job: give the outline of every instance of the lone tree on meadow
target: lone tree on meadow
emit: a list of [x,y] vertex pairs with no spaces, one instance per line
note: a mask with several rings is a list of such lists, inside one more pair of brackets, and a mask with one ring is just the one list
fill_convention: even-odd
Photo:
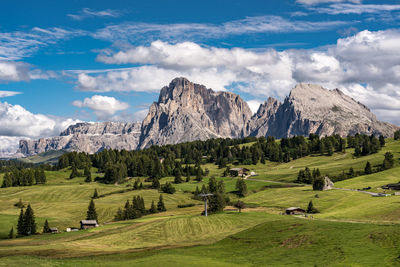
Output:
[[311,200],[308,205],[307,211],[306,211],[307,213],[312,214],[319,213],[319,212],[314,206],[312,202],[312,200]]
[[92,182],[92,178],[91,173],[89,167],[90,166],[86,166],[84,170],[85,182],[89,183]]
[[234,204],[235,205],[233,206],[239,210],[239,214],[240,213],[242,212],[240,211],[246,207],[244,202],[239,200]]
[[48,221],[46,218],[43,228],[43,233],[50,233],[51,232]]
[[98,218],[96,210],[94,201],[92,200],[94,199],[92,199],[89,204],[87,212],[86,220],[96,220],[96,222]]
[[236,189],[237,193],[240,197],[244,197],[247,193],[247,186],[245,181],[243,180],[245,179],[239,178],[236,183]]
[[95,199],[99,197],[97,189],[94,189],[94,193],[93,194],[92,199]]
[[160,194],[159,200],[157,204],[157,209],[159,212],[163,212],[167,210],[166,209],[163,199],[163,196]]

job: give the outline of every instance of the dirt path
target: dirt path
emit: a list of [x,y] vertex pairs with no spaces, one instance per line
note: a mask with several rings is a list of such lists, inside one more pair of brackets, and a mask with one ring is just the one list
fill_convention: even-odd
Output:
[[332,188],[333,189],[338,190],[351,191],[363,193],[368,194],[372,196],[379,196],[379,193],[370,192],[366,191],[353,189],[343,188],[334,188],[336,187]]

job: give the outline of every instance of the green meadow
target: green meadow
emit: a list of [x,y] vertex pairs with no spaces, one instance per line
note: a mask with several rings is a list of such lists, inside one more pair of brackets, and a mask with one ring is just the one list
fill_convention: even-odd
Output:
[[[157,201],[161,192],[151,189],[131,190],[134,178],[122,184],[107,185],[94,182],[85,184],[84,178],[69,179],[70,169],[46,172],[48,184],[25,187],[0,188],[0,266],[108,266],[334,266],[391,266],[400,265],[400,196],[376,197],[355,190],[370,187],[370,192],[384,192],[380,187],[389,183],[400,182],[400,142],[388,139],[385,147],[376,154],[355,158],[350,148],[344,153],[336,153],[332,156],[313,155],[286,163],[267,162],[263,164],[241,166],[249,169],[259,174],[246,181],[249,193],[242,200],[249,206],[240,213],[229,207],[222,213],[206,217],[200,216],[204,202],[192,199],[192,191],[208,182],[209,177],[214,176],[219,180],[224,180],[226,191],[231,200],[235,201],[238,197],[234,194],[236,178],[222,177],[223,170],[212,164],[205,164],[201,167],[209,169],[210,174],[201,182],[192,182],[175,185],[177,192],[173,194],[162,194],[168,211],[128,221],[112,222],[117,210],[136,195],[142,196],[148,209],[152,201]],[[94,200],[99,217],[100,227],[93,229],[67,233],[37,235],[13,239],[5,239],[12,226],[15,230],[20,209],[13,205],[20,200],[26,204],[30,203],[34,210],[38,227],[41,231],[44,220],[48,220],[51,227],[57,227],[62,231],[69,227],[79,227],[79,221],[85,218],[87,207],[95,188],[102,197]],[[335,183],[337,189],[325,191],[313,191],[311,186],[294,184],[299,170],[308,167],[312,169],[319,168],[323,175],[338,175],[352,167],[356,171],[362,171],[368,160],[376,169],[383,161],[384,153],[389,151],[394,154],[395,162],[394,168],[384,171],[357,177]],[[311,217],[280,215],[287,207],[296,206],[306,209],[310,199],[320,212]],[[178,204],[192,204],[192,208],[178,208]],[[92,168],[92,177],[104,175]],[[165,177],[160,182],[172,181],[174,177]]]

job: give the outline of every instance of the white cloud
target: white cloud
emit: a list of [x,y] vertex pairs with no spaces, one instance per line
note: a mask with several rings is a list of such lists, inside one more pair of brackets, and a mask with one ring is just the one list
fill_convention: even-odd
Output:
[[400,10],[400,5],[378,4],[356,4],[340,3],[338,4],[333,4],[326,7],[314,7],[308,9],[315,11],[319,13],[324,13],[333,15],[344,14],[352,14],[375,13],[379,13]]
[[20,94],[21,94],[21,92],[11,91],[0,91],[0,98],[14,96]]
[[257,99],[253,99],[248,101],[247,102],[252,112],[255,113],[259,110],[258,109],[263,102],[264,101],[261,101]]
[[109,119],[117,112],[122,110],[126,110],[129,106],[126,102],[121,102],[113,97],[103,96],[99,95],[95,95],[90,98],[86,98],[82,101],[77,100],[72,103],[73,105],[81,108],[86,107],[93,111],[94,114],[101,120],[105,120]]
[[0,81],[18,81],[25,80],[25,81],[30,79],[29,74],[29,65],[25,63],[20,62],[4,61],[0,61]]
[[361,0],[296,0],[296,2],[301,4],[308,5],[315,5],[329,3],[337,3],[346,2],[357,3],[361,3]]
[[[157,91],[175,77],[184,76],[197,83],[203,83],[207,86],[217,90],[227,90],[236,89],[260,97],[274,96],[282,100],[297,82],[309,82],[318,83],[330,88],[339,87],[357,99],[374,109],[400,110],[400,93],[398,89],[400,85],[400,56],[398,52],[400,48],[400,30],[390,30],[373,32],[365,30],[349,37],[340,39],[333,45],[312,49],[292,49],[279,52],[273,49],[255,50],[236,48],[228,49],[212,47],[204,47],[192,42],[172,44],[160,41],[156,41],[147,46],[140,46],[116,53],[100,54],[97,60],[112,64],[136,64],[140,67],[117,70],[110,70],[104,73],[80,73],[78,86],[81,90],[100,91]],[[388,117],[383,119],[393,119]]]
[[79,30],[69,30],[56,27],[44,29],[44,28],[35,27],[27,31],[3,32],[0,33],[0,60],[18,60],[22,58],[31,56],[41,48],[49,45],[54,44],[61,40],[65,40],[70,38],[87,34],[85,31]]
[[100,17],[108,17],[115,18],[121,16],[121,13],[115,10],[108,9],[106,10],[96,11],[89,8],[84,8],[76,14],[67,14],[67,16],[75,20],[82,20],[87,18]]
[[46,136],[52,136],[57,135],[68,126],[78,121],[56,117],[52,117],[41,114],[34,114],[28,111],[19,105],[12,105],[5,102],[0,102],[0,136],[23,136],[31,138],[34,138]]
[[279,16],[256,16],[252,17],[246,17],[245,19],[229,21],[221,24],[201,24],[197,23],[175,24],[126,23],[111,25],[99,30],[91,36],[95,38],[109,41],[122,43],[129,46],[129,43],[139,42],[146,43],[157,40],[161,40],[173,42],[178,42],[186,40],[196,41],[197,40],[217,38],[232,35],[245,35],[257,33],[275,33],[298,32],[312,32],[330,29],[348,24],[348,22],[340,21],[318,21],[288,20]]
[[13,155],[18,148],[18,140],[25,139],[54,136],[58,135],[70,125],[80,121],[68,118],[64,118],[51,116],[47,116],[42,114],[34,114],[19,105],[12,105],[5,102],[0,102],[0,157],[9,156]]

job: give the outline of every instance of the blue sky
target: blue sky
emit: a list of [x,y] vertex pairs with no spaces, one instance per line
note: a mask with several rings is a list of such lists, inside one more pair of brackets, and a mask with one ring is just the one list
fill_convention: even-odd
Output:
[[228,90],[240,94],[250,105],[253,110],[270,96],[283,100],[297,82],[317,83],[329,88],[338,88],[370,107],[382,119],[400,125],[400,30],[400,1],[333,0],[233,1],[45,1],[13,1],[3,0],[0,11],[0,142],[0,151],[10,152],[16,148],[19,138],[35,138],[56,135],[65,127],[77,121],[137,121],[144,117],[151,102],[156,101],[160,89],[176,76],[183,76],[217,90]]

